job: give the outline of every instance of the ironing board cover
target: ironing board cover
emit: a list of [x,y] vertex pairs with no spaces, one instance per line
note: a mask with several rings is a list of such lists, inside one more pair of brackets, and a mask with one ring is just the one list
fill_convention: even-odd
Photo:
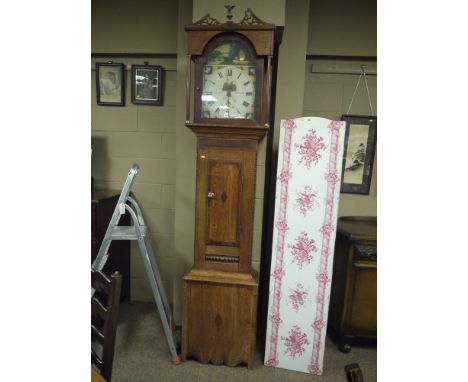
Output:
[[314,117],[281,120],[275,205],[275,212],[270,281],[265,360],[265,365],[321,375],[322,371],[334,248],[345,130],[345,122]]

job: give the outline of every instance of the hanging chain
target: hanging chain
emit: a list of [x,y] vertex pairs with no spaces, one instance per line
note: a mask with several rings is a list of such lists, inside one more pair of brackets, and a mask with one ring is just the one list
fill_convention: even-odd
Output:
[[370,94],[368,86],[366,73],[365,69],[365,65],[361,65],[361,73],[359,77],[358,81],[355,87],[349,106],[346,114],[349,114],[349,112],[351,108],[353,102],[358,88],[362,77],[364,77],[364,80],[366,88],[368,99],[368,101],[372,115],[374,115],[374,113],[371,101]]
[[346,114],[349,114],[349,112],[351,108],[352,104],[354,100],[355,95],[359,86],[363,73],[361,72],[360,76],[359,77],[358,81],[355,87],[351,100]]

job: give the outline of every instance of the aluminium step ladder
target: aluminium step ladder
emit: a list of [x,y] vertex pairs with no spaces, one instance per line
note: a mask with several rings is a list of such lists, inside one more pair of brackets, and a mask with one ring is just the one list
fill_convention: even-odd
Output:
[[[138,164],[134,164],[129,172],[106,232],[96,258],[92,265],[93,271],[102,271],[109,256],[108,251],[113,240],[133,240],[138,241],[138,243],[152,291],[160,316],[165,335],[168,343],[172,358],[172,363],[176,365],[180,364],[180,359],[177,353],[173,337],[173,328],[175,327],[170,309],[164,289],[159,271],[157,266],[147,228],[144,222],[140,208],[136,200],[129,196],[131,188],[134,182],[139,169]],[[121,215],[127,212],[131,215],[133,226],[118,226]],[[94,290],[92,287],[91,298],[94,294]]]

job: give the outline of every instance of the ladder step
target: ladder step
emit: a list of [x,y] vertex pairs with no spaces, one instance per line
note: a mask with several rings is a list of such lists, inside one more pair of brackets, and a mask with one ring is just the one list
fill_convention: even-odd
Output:
[[[133,226],[115,226],[112,230],[111,236],[111,240],[138,240],[135,227]],[[147,230],[146,226],[140,226],[141,233],[143,238],[147,235]]]
[[[103,269],[109,256],[106,256],[113,240],[132,240],[137,241],[143,260],[160,317],[174,365],[180,364],[180,361],[172,333],[172,326],[173,322],[171,313],[154,256],[149,237],[149,233],[144,223],[140,208],[136,200],[129,196],[131,187],[134,182],[138,169],[138,165],[133,165],[129,173],[115,208],[97,255],[92,265],[92,269],[100,271]],[[120,206],[125,203],[126,205],[125,212],[130,214],[132,220],[134,225],[130,226],[118,226],[119,220],[121,215]],[[91,299],[96,291],[91,287]]]

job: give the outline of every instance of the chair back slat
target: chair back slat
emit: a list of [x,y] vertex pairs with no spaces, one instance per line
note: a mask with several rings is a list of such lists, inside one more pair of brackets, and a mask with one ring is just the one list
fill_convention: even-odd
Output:
[[97,369],[101,369],[102,367],[102,361],[99,357],[94,351],[95,350],[91,350],[91,362],[99,368]]
[[94,290],[99,290],[104,292],[109,295],[110,291],[111,281],[105,274],[101,272],[95,271],[92,268],[91,273],[91,280],[92,286],[96,289]]
[[101,272],[91,270],[92,287],[98,292],[103,291],[107,296],[105,307],[98,297],[99,293],[92,298],[91,305],[92,318],[100,318],[104,323],[101,331],[92,321],[91,332],[92,341],[96,340],[102,344],[102,358],[99,358],[96,353],[92,350],[91,356],[92,362],[97,366],[100,371],[101,375],[109,381],[111,380],[112,368],[114,353],[116,328],[117,328],[119,305],[122,280],[122,276],[116,272],[109,278]]
[[107,319],[108,311],[104,306],[101,301],[100,301],[95,297],[93,297],[91,301],[91,313],[93,317],[99,317],[105,320]]
[[91,338],[92,342],[97,341],[102,344],[104,343],[104,338],[105,338],[103,333],[93,325],[91,325]]

